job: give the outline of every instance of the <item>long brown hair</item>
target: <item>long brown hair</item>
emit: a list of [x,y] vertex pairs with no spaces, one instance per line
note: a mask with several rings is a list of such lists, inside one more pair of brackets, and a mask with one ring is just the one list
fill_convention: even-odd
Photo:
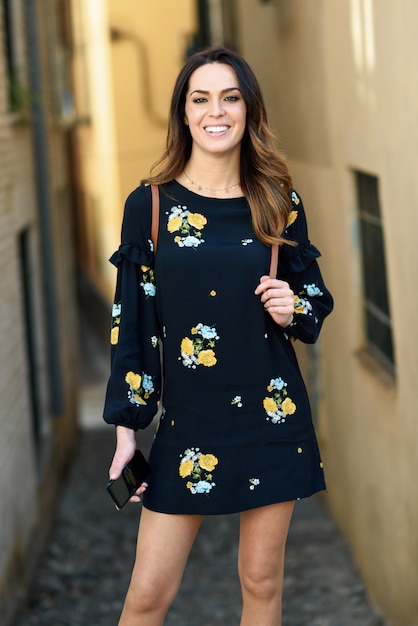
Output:
[[264,244],[288,243],[281,235],[286,226],[291,207],[291,179],[286,162],[276,146],[275,137],[269,126],[265,107],[259,83],[247,62],[236,53],[221,47],[215,47],[196,53],[189,58],[178,75],[173,92],[170,110],[166,148],[165,154],[153,165],[151,176],[141,182],[149,184],[163,184],[177,178],[183,171],[190,157],[192,148],[192,138],[188,128],[184,122],[186,97],[190,77],[194,71],[203,65],[213,63],[221,63],[231,66],[236,73],[240,90],[247,107],[246,126],[241,146],[240,159],[240,175],[241,187],[250,207],[255,234]]

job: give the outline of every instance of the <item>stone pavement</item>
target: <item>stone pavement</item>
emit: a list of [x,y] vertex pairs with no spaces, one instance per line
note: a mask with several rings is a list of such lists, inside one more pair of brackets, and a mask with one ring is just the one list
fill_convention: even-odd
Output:
[[[104,384],[95,382],[82,389],[81,415],[82,433],[77,457],[67,484],[64,488],[53,534],[43,561],[40,565],[30,598],[15,626],[116,626],[133,564],[140,505],[130,505],[120,512],[115,510],[104,488],[108,467],[114,448],[114,429],[101,423],[101,412]],[[283,609],[283,626],[383,626],[384,622],[374,613],[367,600],[364,587],[354,567],[346,544],[327,515],[319,499],[312,498],[297,504],[288,540]],[[236,569],[238,517],[233,515],[205,519],[190,557],[180,592],[166,620],[166,626],[238,626],[240,614],[240,592]],[[140,433],[141,445],[146,449],[152,437],[152,427]]]

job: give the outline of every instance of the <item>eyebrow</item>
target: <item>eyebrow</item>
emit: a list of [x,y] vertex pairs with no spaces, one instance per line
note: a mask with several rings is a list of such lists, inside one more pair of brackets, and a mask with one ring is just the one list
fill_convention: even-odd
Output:
[[[190,92],[189,96],[191,96],[196,93],[201,94],[208,95],[210,92],[206,90],[197,89],[191,92]],[[233,91],[237,91],[241,92],[240,88],[238,87],[232,87],[221,90],[221,93],[227,93]]]

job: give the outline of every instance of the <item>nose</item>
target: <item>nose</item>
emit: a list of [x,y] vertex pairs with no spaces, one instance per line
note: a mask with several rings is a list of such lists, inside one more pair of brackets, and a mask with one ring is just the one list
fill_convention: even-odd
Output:
[[211,116],[215,117],[219,117],[223,115],[224,113],[223,104],[221,99],[214,98],[211,102],[210,113]]

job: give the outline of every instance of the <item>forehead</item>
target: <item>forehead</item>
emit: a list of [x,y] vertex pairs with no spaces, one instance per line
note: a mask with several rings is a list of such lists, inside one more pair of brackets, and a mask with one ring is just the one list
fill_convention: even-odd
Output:
[[191,75],[189,81],[188,94],[195,90],[214,91],[233,88],[234,87],[239,88],[239,84],[235,70],[229,65],[222,63],[210,63],[202,66],[196,69]]

